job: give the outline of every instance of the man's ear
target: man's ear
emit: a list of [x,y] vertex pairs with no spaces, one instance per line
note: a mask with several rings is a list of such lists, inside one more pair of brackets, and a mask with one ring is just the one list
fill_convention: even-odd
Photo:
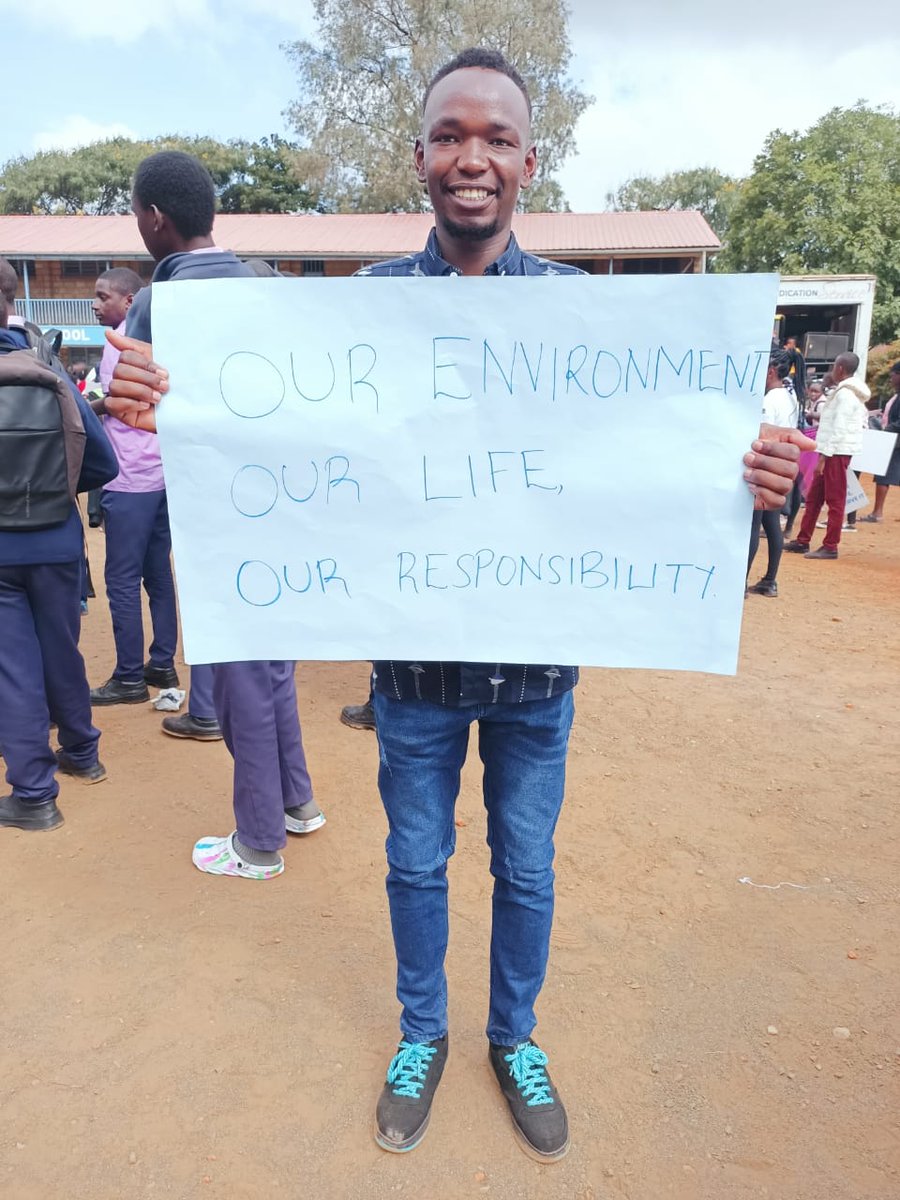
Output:
[[426,181],[424,158],[425,156],[424,145],[421,138],[417,138],[415,143],[414,152],[414,163],[418,181],[424,185]]
[[533,180],[537,167],[537,154],[536,147],[533,143],[526,153],[522,174],[520,180],[520,188],[528,188]]

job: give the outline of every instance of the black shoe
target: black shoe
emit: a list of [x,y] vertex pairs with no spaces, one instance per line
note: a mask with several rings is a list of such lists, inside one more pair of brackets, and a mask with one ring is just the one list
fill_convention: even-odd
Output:
[[46,831],[56,828],[65,822],[55,800],[38,803],[28,803],[11,794],[0,799],[0,826],[17,828],[26,831]]
[[370,730],[375,730],[375,718],[372,703],[367,701],[364,705],[346,706],[341,710],[340,721],[351,728]]
[[807,554],[810,548],[808,543],[803,543],[796,539],[784,544],[783,548],[785,552]]
[[179,677],[174,667],[164,667],[156,665],[149,661],[143,666],[143,680],[148,684],[162,689],[174,687],[178,687]]
[[428,1126],[433,1097],[442,1075],[448,1054],[448,1038],[446,1034],[443,1038],[425,1043],[412,1043],[404,1037],[399,1044],[398,1051],[388,1068],[387,1079],[377,1104],[375,1138],[380,1147],[393,1153],[403,1153],[414,1149],[423,1138]]
[[839,555],[837,550],[828,548],[823,545],[816,550],[808,552],[807,557],[811,559],[837,559]]
[[569,1133],[565,1108],[546,1070],[547,1057],[530,1038],[516,1046],[489,1045],[489,1057],[502,1091],[507,1101],[518,1140],[527,1154],[540,1162],[552,1162],[562,1158],[569,1150]]
[[75,764],[63,750],[59,749],[56,753],[58,768],[61,773],[71,776],[86,784],[94,784],[106,780],[107,774],[105,766],[98,760],[88,767],[81,767]]
[[778,594],[778,589],[777,582],[773,580],[769,580],[764,577],[746,590],[751,593],[757,594],[771,598],[777,598]]
[[205,741],[222,740],[223,735],[218,722],[215,718],[197,718],[188,713],[175,717],[167,717],[162,720],[161,727],[166,734],[175,737]]
[[145,682],[128,682],[112,677],[103,685],[90,690],[91,705],[95,706],[125,703],[142,703],[149,700],[149,691]]

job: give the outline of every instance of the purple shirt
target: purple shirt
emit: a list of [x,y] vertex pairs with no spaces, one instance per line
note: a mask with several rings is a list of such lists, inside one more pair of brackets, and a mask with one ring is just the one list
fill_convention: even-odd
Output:
[[[159,491],[166,488],[157,434],[134,428],[108,415],[104,419],[104,429],[113,448],[119,464],[119,475],[104,486],[107,490],[131,493],[141,493]],[[104,394],[108,393],[110,383],[120,352],[107,342],[98,371]],[[116,329],[116,333],[125,335],[125,321]]]

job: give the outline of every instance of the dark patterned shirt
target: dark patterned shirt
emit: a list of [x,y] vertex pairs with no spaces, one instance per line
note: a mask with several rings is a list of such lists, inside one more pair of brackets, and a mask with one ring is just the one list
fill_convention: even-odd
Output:
[[[376,689],[399,700],[424,700],[450,706],[501,703],[520,703],[553,697],[573,688],[579,679],[577,667],[548,664],[421,662],[385,660],[374,662],[373,682]],[[434,228],[423,251],[363,268],[357,273],[362,276],[460,276],[462,272],[442,258]],[[546,276],[583,274],[578,268],[549,261],[522,251],[512,233],[507,248],[501,256],[486,268],[484,275]]]

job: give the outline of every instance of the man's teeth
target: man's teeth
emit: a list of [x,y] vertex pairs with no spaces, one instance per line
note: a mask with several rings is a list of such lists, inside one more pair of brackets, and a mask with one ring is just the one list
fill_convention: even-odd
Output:
[[479,188],[459,188],[455,189],[455,196],[464,200],[478,201],[487,199],[490,193],[487,189]]

